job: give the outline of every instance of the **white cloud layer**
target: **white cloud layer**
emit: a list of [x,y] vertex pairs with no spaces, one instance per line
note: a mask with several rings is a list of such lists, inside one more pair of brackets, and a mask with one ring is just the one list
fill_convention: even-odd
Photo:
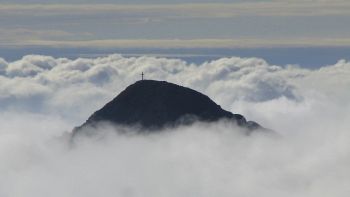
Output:
[[29,55],[19,60],[10,62],[0,58],[0,109],[24,109],[36,112],[45,111],[57,114],[57,109],[61,115],[83,118],[115,96],[127,86],[140,79],[141,72],[145,73],[147,79],[164,80],[193,88],[207,94],[224,107],[236,111],[233,107],[239,102],[256,103],[265,103],[285,98],[289,102],[300,103],[307,95],[336,99],[345,104],[350,95],[343,92],[349,84],[350,63],[343,60],[334,65],[326,66],[318,70],[311,70],[300,68],[296,66],[283,66],[270,65],[262,59],[254,58],[242,58],[236,57],[220,59],[198,65],[188,63],[179,59],[172,59],[149,57],[133,57],[127,58],[117,54],[93,59],[85,59],[81,58],[73,60],[65,58],[54,58],[49,56]]
[[[150,57],[133,57],[127,58],[118,54],[92,59],[78,59],[74,60],[44,56],[30,55],[12,63],[0,58],[0,174],[0,196],[185,196],[349,196],[350,172],[348,167],[350,163],[349,131],[350,125],[350,94],[347,90],[350,85],[350,63],[341,59],[336,65],[328,65],[316,70],[310,70],[291,65],[283,66],[271,65],[262,59],[233,57],[220,59],[199,65],[189,64],[182,60]],[[281,136],[276,137],[257,134],[250,136],[242,135],[238,129],[224,123],[209,125],[198,124],[168,132],[147,136],[120,136],[113,133],[102,139],[81,139],[73,149],[56,137],[82,123],[90,114],[115,96],[127,86],[139,79],[141,71],[145,73],[147,79],[164,80],[193,88],[208,95],[224,108],[236,113],[241,113],[250,120],[254,120],[269,128],[276,130]],[[100,131],[108,131],[112,128],[104,126]]]

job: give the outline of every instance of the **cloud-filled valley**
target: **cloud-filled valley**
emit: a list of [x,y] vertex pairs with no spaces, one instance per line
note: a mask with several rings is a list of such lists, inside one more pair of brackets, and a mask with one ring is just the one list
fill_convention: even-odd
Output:
[[[77,59],[55,58],[49,56],[29,55],[15,61],[9,62],[0,57],[0,166],[0,196],[257,196],[347,196],[349,192],[350,176],[349,166],[350,162],[349,130],[350,126],[350,62],[341,59],[335,65],[325,65],[319,69],[312,70],[293,65],[272,65],[262,59],[232,57],[219,59],[198,65],[178,59],[147,57],[124,57],[118,54],[89,59],[81,58]],[[140,79],[143,71],[147,79],[164,80],[192,88],[206,94],[225,109],[242,114],[246,117],[276,131],[278,136],[257,133],[250,136],[243,135],[239,129],[222,122],[210,125],[202,123],[182,127],[157,134],[145,135],[121,135],[111,132],[112,128],[106,125],[98,129],[107,134],[104,138],[80,139],[73,148],[61,136],[83,122],[93,112],[101,107],[129,85]]]

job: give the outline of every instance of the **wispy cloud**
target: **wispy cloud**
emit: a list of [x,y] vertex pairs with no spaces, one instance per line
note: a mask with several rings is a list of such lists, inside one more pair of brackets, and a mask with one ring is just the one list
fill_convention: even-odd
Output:
[[22,38],[22,40],[40,39],[47,38],[47,39],[67,37],[67,36],[71,36],[74,34],[65,31],[59,30],[38,30],[21,28],[7,29],[1,29],[0,27],[0,40],[4,39],[5,38],[9,40],[16,40],[20,38]]
[[79,15],[88,15],[102,13],[108,13],[123,14],[131,16],[132,14],[148,16],[181,17],[202,17],[206,18],[210,17],[221,18],[227,18],[244,15],[267,16],[316,16],[339,15],[350,15],[348,11],[350,8],[350,1],[283,1],[251,2],[229,3],[199,3],[165,4],[136,4],[132,5],[120,4],[1,4],[0,9],[2,15],[33,15],[33,11],[35,12],[34,16],[57,15],[64,15],[68,14]]
[[192,48],[221,47],[225,48],[246,47],[302,46],[349,46],[349,39],[350,27],[346,24],[350,16],[350,2],[341,0],[331,1],[301,1],[265,1],[229,3],[189,3],[167,4],[22,4],[0,4],[0,16],[3,22],[0,28],[1,44],[8,46],[34,45],[59,47],[66,46],[93,47],[142,47],[173,48],[179,47]]
[[[289,40],[281,39],[188,39],[190,40],[180,39],[155,40],[149,39],[121,39],[99,40],[66,41],[40,40],[27,40],[19,42],[11,42],[7,43],[8,47],[13,47],[24,46],[29,47],[33,46],[54,47],[72,47],[95,48],[155,48],[159,49],[174,48],[246,48],[253,48],[286,47],[341,47],[350,46],[350,39],[317,38],[305,38],[303,39],[287,39]],[[6,43],[2,44],[6,46]]]

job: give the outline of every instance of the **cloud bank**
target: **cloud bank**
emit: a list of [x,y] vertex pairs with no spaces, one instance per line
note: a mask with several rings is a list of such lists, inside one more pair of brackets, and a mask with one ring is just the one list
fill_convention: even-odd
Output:
[[[204,63],[200,65],[190,64],[180,59],[173,59],[150,57],[125,57],[115,54],[109,56],[90,59],[79,59],[55,58],[47,56],[30,55],[16,61],[10,62],[0,58],[0,158],[2,162],[0,166],[0,196],[7,196],[256,196],[347,196],[350,179],[349,135],[350,121],[349,88],[350,82],[350,63],[342,59],[334,65],[328,65],[316,70],[303,69],[295,65],[278,66],[270,64],[262,59],[230,57]],[[98,129],[107,135],[103,138],[80,139],[74,148],[70,147],[61,136],[64,132],[80,124],[93,112],[115,96],[128,85],[140,79],[140,72],[146,73],[146,79],[164,80],[193,88],[208,95],[224,108],[243,115],[277,131],[281,136],[270,136],[257,133],[251,136],[245,136],[235,127],[222,123],[208,125],[199,123],[192,126],[184,127],[158,134],[146,136],[115,134],[111,126],[105,125]]]
[[334,65],[325,66],[317,70],[304,69],[294,65],[281,66],[271,65],[262,59],[254,58],[242,58],[236,57],[224,58],[198,65],[188,63],[180,59],[173,59],[150,57],[132,57],[128,58],[115,54],[93,59],[78,58],[80,59],[54,58],[49,56],[31,55],[25,56],[20,60],[9,62],[0,58],[0,109],[30,110],[34,112],[39,112],[43,111],[57,113],[67,116],[74,116],[83,118],[111,99],[126,87],[141,78],[140,74],[144,71],[146,79],[164,80],[193,88],[208,95],[226,108],[236,111],[235,106],[238,102],[255,103],[265,104],[271,101],[284,99],[288,102],[303,103],[302,100],[309,101],[308,97],[336,99],[334,103],[341,102],[345,105],[349,96],[345,91],[350,82],[348,77],[350,70],[350,63],[342,59]]

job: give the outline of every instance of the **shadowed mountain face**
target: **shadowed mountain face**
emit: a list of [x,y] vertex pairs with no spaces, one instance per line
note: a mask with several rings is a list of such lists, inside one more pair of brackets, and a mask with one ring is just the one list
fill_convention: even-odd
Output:
[[232,113],[224,110],[207,96],[191,89],[163,81],[143,80],[129,86],[110,102],[102,108],[94,113],[83,125],[75,129],[74,133],[79,132],[83,127],[88,126],[94,127],[97,123],[107,121],[119,125],[128,126],[132,126],[136,125],[147,131],[156,130],[166,127],[174,127],[180,124],[189,124],[195,121],[213,122],[222,119],[227,119],[242,127],[252,130],[261,128],[259,124],[251,121],[247,122],[242,115]]

